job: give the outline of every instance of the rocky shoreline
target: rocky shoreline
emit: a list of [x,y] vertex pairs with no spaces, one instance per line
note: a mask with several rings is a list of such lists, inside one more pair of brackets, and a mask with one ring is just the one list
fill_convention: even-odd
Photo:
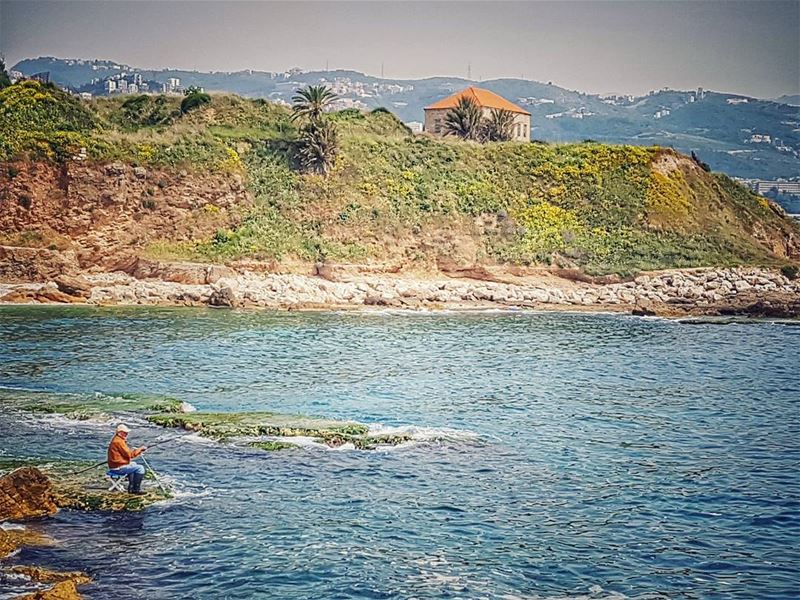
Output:
[[[0,584],[4,578],[21,579],[37,589],[28,594],[19,596],[19,600],[80,600],[81,596],[76,587],[90,582],[90,578],[83,572],[55,572],[35,566],[22,565],[4,566],[1,561],[24,546],[39,546],[51,544],[51,540],[29,529],[23,525],[12,525],[16,522],[51,516],[59,509],[49,478],[36,467],[25,466],[0,476],[0,523],[5,524],[0,529]],[[12,527],[6,526],[11,521]]]
[[0,589],[4,580],[23,584],[32,591],[18,597],[18,600],[80,600],[79,586],[90,583],[91,579],[86,573],[76,571],[64,572],[52,571],[38,566],[10,564],[5,561],[22,547],[53,545],[54,541],[27,526],[30,522],[50,517],[61,509],[113,512],[142,510],[154,503],[167,499],[169,495],[152,487],[141,497],[107,490],[105,482],[98,473],[99,469],[86,468],[85,464],[58,459],[41,464],[41,461],[3,458],[0,462]]
[[462,310],[491,308],[587,311],[609,311],[664,316],[739,315],[792,318],[800,316],[800,279],[790,279],[778,270],[750,267],[681,269],[644,274],[626,281],[615,278],[597,280],[574,274],[492,272],[482,267],[439,273],[434,276],[413,276],[389,273],[354,271],[346,266],[316,264],[313,275],[268,273],[253,265],[233,267],[192,263],[162,263],[139,260],[133,269],[57,277],[44,283],[0,283],[0,303],[79,303],[96,305],[191,306],[309,310],[373,308],[377,307],[416,310]]

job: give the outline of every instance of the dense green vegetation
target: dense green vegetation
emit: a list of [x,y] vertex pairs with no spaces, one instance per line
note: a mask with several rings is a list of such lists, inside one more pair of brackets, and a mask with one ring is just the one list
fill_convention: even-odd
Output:
[[[264,101],[221,95],[185,114],[180,109],[181,98],[138,96],[96,100],[85,104],[52,87],[29,81],[0,90],[0,160],[26,156],[34,159],[63,160],[83,146],[95,161],[121,160],[150,167],[223,172],[242,175],[256,201],[252,210],[235,230],[220,229],[211,239],[173,245],[168,239],[153,248],[163,256],[208,260],[243,258],[355,261],[401,259],[408,265],[429,264],[443,255],[464,256],[457,240],[472,240],[477,248],[470,259],[579,267],[592,273],[629,272],[662,267],[784,263],[754,238],[756,232],[768,244],[798,233],[796,225],[774,212],[766,201],[722,175],[705,173],[687,158],[656,147],[616,146],[594,143],[555,145],[511,142],[482,144],[412,135],[389,111],[366,113],[350,110],[327,114],[325,120],[336,125],[338,151],[326,176],[302,172],[298,141],[303,124],[292,119],[292,110]],[[440,245],[441,237],[457,241]]]

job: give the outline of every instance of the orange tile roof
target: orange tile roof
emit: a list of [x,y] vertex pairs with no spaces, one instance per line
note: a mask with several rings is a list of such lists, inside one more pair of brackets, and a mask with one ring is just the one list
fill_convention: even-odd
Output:
[[531,115],[526,111],[502,97],[488,90],[471,86],[450,96],[436,102],[429,106],[425,107],[425,110],[446,109],[454,108],[462,97],[468,97],[475,101],[480,107],[495,109],[504,109],[516,113]]

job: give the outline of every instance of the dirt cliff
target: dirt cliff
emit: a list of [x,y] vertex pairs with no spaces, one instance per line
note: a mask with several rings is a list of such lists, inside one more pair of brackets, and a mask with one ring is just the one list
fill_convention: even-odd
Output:
[[166,239],[177,242],[209,237],[219,228],[235,226],[252,201],[239,176],[180,171],[152,170],[120,163],[91,164],[75,161],[56,163],[19,161],[5,166],[0,207],[0,279],[13,280],[46,281],[61,273],[74,273],[93,267],[114,267],[153,242]]

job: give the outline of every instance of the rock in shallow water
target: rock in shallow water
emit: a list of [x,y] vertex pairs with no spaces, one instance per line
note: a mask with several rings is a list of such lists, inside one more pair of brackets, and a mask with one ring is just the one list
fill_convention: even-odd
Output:
[[32,581],[43,583],[53,583],[52,587],[21,596],[18,600],[81,600],[82,597],[76,587],[88,583],[92,580],[83,572],[58,572],[31,566],[15,566],[7,570],[12,573],[24,576]]
[[289,415],[265,412],[255,413],[210,413],[196,412],[188,414],[172,414],[152,415],[146,418],[152,423],[166,427],[174,427],[197,432],[202,436],[223,441],[229,441],[237,438],[272,437],[288,439],[275,439],[252,441],[247,444],[251,447],[272,451],[281,450],[295,447],[291,437],[308,437],[334,448],[350,443],[358,449],[369,450],[384,446],[394,446],[411,441],[411,436],[406,434],[388,434],[370,435],[368,426],[359,423],[343,421],[337,421],[300,415]]
[[0,521],[12,520],[17,521],[51,515],[57,511],[51,482],[43,472],[34,467],[22,467],[0,477]]

